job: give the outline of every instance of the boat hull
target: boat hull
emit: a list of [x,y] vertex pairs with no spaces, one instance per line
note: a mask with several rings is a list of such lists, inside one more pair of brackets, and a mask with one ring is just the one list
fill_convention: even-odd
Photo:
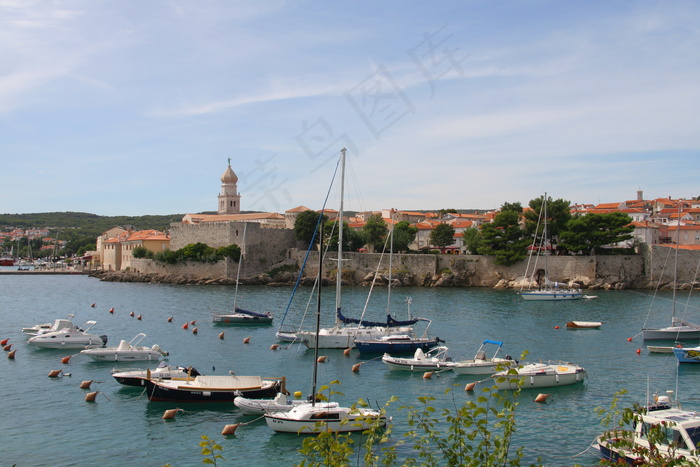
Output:
[[170,384],[166,381],[147,380],[146,384],[147,388],[147,394],[150,401],[155,402],[195,402],[199,403],[224,402],[232,402],[238,396],[255,399],[260,398],[272,398],[282,390],[281,381],[265,381],[264,386],[253,388],[230,388],[208,387],[196,387],[188,385],[184,382],[176,380],[169,381],[183,384]]
[[309,348],[339,349],[354,348],[356,340],[373,340],[391,333],[410,333],[413,329],[409,327],[390,328],[386,327],[337,327],[335,328],[327,328],[319,330],[318,339],[315,332],[307,331],[298,332],[297,337],[302,340],[300,341]]
[[507,366],[512,366],[517,364],[514,360],[498,359],[496,360],[464,362],[459,362],[452,368],[455,373],[461,375],[477,375],[492,374],[496,372],[498,365]]
[[117,361],[121,362],[140,361],[158,361],[162,356],[161,352],[149,351],[135,351],[131,352],[113,351],[108,351],[105,349],[89,349],[80,352],[97,361]]
[[686,348],[677,348],[673,348],[673,352],[675,355],[679,363],[700,363],[700,347]]
[[700,339],[700,329],[688,326],[673,326],[675,327],[670,327],[658,329],[642,329],[643,340],[666,340],[670,341],[674,340],[693,339]]
[[377,411],[366,409],[359,413],[349,413],[349,409],[340,407],[336,404],[331,402],[309,408],[309,403],[302,404],[286,412],[274,412],[265,414],[265,418],[269,427],[276,432],[302,434],[309,434],[327,431],[336,432],[359,432],[367,430],[375,426],[382,427],[386,426],[386,417]]
[[388,353],[392,354],[401,353],[412,353],[417,349],[421,349],[427,351],[440,344],[437,339],[417,339],[409,341],[393,341],[369,340],[355,340],[355,346],[361,354],[380,353]]
[[520,294],[523,299],[527,301],[554,301],[577,300],[583,298],[583,294],[579,292],[554,291],[533,291],[531,292],[521,292]]
[[230,315],[217,315],[213,317],[213,323],[221,325],[268,325],[272,323],[273,319],[272,317],[265,317],[245,315],[235,314]]
[[550,365],[536,364],[526,366],[518,370],[518,374],[498,373],[494,375],[495,386],[499,389],[523,389],[553,387],[571,385],[582,383],[585,379],[586,375],[586,371],[582,368],[574,365],[564,363],[558,364],[555,363]]

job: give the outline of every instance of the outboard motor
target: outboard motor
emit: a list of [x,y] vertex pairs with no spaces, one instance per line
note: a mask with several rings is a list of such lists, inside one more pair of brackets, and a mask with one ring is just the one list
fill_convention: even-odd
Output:
[[102,339],[103,343],[103,345],[106,345],[108,340],[108,336],[106,335],[101,335],[100,338]]

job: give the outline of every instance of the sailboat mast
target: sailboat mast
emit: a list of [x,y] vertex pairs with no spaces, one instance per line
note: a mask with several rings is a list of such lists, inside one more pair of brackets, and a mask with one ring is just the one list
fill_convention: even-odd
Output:
[[674,269],[673,283],[672,300],[672,317],[671,326],[675,326],[676,302],[676,294],[678,263],[678,254],[680,238],[680,228],[681,206],[681,201],[679,198],[678,203],[678,210],[675,248]]
[[547,227],[548,223],[547,210],[547,192],[545,192],[543,200],[544,218],[544,224],[543,231],[545,252],[544,253],[544,263],[545,279],[544,277],[545,286],[546,288],[548,277],[547,279],[548,271],[547,265],[548,257],[548,246]]
[[392,277],[393,267],[392,261],[393,257],[394,221],[394,209],[391,209],[390,214],[390,220],[391,224],[390,229],[390,243],[389,264],[388,285],[387,292],[388,290],[387,299],[387,315],[391,315],[391,299]]
[[243,236],[243,248],[241,248],[241,254],[239,258],[237,271],[235,291],[234,298],[234,302],[233,311],[235,314],[237,307],[237,298],[239,282],[240,277],[241,267],[243,260],[244,255],[243,253],[245,246],[247,223],[244,223]]
[[345,170],[346,150],[344,147],[341,151],[341,167],[340,190],[340,203],[338,217],[338,233],[338,264],[336,278],[336,326],[340,325],[338,313],[341,309],[341,298],[342,266],[343,234],[344,198]]
[[323,256],[323,225],[322,221],[319,225],[319,256],[318,277],[317,284],[318,282],[317,305],[316,317],[315,340],[316,344],[314,347],[314,361],[312,381],[312,387],[311,396],[312,406],[315,406],[316,398],[318,361],[319,355],[319,340],[320,328],[321,306],[322,272]]

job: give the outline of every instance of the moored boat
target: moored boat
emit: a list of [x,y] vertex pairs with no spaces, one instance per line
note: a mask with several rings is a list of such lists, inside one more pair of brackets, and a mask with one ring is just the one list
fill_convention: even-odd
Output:
[[28,339],[28,343],[40,348],[57,349],[82,349],[105,346],[107,342],[107,335],[98,336],[87,332],[97,323],[91,320],[86,322],[80,329],[72,328],[65,328],[61,330],[39,334]]
[[386,415],[374,409],[362,408],[342,407],[333,402],[307,402],[296,406],[285,412],[269,412],[264,415],[268,426],[276,432],[281,432],[303,434],[316,433],[324,431],[339,432],[354,432],[367,430],[375,426],[379,428],[386,426]]
[[150,379],[146,381],[147,395],[150,401],[195,402],[231,402],[238,396],[253,398],[272,398],[279,392],[285,392],[284,385],[284,378],[272,379],[264,379],[259,376],[240,376],[236,375],[208,376],[199,375],[192,379],[188,378],[184,380],[173,379],[169,380],[158,380]]
[[118,383],[129,386],[146,386],[146,381],[150,379],[163,380],[193,378],[200,375],[198,371],[192,367],[175,367],[168,365],[162,361],[156,369],[134,369],[130,370],[116,369],[112,370],[112,375]]
[[73,314],[69,314],[64,318],[60,319],[56,319],[53,323],[44,323],[22,328],[23,333],[29,336],[33,336],[44,333],[58,331],[67,328],[78,328],[73,324],[72,320],[74,316]]
[[271,313],[260,313],[246,310],[236,307],[234,313],[227,313],[217,314],[213,316],[213,323],[218,324],[253,325],[260,324],[271,324],[273,320]]
[[142,339],[147,335],[143,333],[139,333],[130,341],[121,340],[117,347],[104,347],[82,350],[80,353],[98,361],[118,361],[122,362],[131,361],[144,361],[159,360],[161,357],[169,355],[167,351],[163,351],[157,344],[150,347],[146,347],[138,345]]
[[584,382],[586,375],[586,370],[578,365],[566,362],[549,362],[547,363],[533,363],[524,365],[516,369],[512,369],[498,372],[493,375],[495,386],[499,389],[519,389],[551,387],[570,385]]
[[395,357],[389,354],[385,354],[382,358],[382,362],[384,363],[392,370],[416,371],[447,370],[452,369],[456,364],[447,354],[448,348],[444,346],[438,346],[425,353],[420,349],[416,350],[413,357],[407,358],[399,357]]
[[[270,412],[285,412],[290,410],[296,406],[306,403],[307,401],[299,399],[290,399],[286,393],[279,393],[272,399],[260,399],[248,398],[240,396],[234,399],[234,405],[240,409],[242,413],[260,415]],[[327,403],[337,407],[337,403]]]
[[[513,360],[510,356],[498,357],[498,354],[504,342],[485,339],[477,351],[473,359],[458,361],[452,368],[455,373],[463,375],[468,374],[493,374],[496,369],[499,365],[504,368],[508,368],[517,365],[517,361]],[[497,347],[492,357],[488,357],[483,349],[486,344],[496,345]]]
[[567,329],[593,329],[600,328],[603,323],[595,321],[570,321],[566,323]]
[[700,363],[700,346],[692,347],[686,347],[678,346],[671,349],[675,355],[679,363]]

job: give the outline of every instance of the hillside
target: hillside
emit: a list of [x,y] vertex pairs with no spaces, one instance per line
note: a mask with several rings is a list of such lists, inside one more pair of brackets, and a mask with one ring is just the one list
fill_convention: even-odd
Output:
[[132,216],[101,216],[94,214],[78,212],[50,212],[46,213],[12,214],[0,214],[0,229],[6,230],[11,227],[23,229],[30,228],[65,229],[79,229],[84,233],[97,235],[113,227],[131,225],[137,230],[152,229],[163,231],[172,223],[181,221],[183,214]]

